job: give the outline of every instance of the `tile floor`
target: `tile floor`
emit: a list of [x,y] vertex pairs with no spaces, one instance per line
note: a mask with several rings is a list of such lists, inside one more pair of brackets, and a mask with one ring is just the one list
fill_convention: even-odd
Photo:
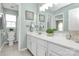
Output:
[[12,46],[4,45],[3,49],[0,51],[0,56],[32,56],[32,55],[28,50],[22,51],[18,51],[18,46],[19,45],[15,44]]

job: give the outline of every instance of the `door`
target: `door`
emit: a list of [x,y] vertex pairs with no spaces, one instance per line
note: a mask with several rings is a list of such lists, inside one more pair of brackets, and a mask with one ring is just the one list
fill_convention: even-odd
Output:
[[[6,21],[6,32],[8,34],[8,38],[12,37],[13,36],[14,38],[13,40],[14,40],[14,42],[17,42],[18,40],[16,39],[16,19],[17,19],[17,16],[12,14],[5,14],[5,21]],[[11,32],[13,32],[14,33],[14,35],[10,35]],[[10,35],[10,36],[9,35]]]
[[56,21],[56,29],[59,31],[63,31],[63,20],[60,20]]

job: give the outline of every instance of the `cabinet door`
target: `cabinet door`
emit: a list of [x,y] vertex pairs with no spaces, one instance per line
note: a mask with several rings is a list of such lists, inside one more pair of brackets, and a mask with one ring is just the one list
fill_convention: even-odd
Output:
[[27,47],[30,51],[31,49],[31,38],[28,34],[27,36]]
[[31,52],[34,54],[32,55],[36,55],[36,38],[35,37],[31,37]]
[[79,56],[79,51],[74,51],[74,56]]
[[48,51],[48,56],[60,56],[55,53],[50,51],[49,53]]
[[43,39],[38,39],[37,42],[37,56],[46,56],[47,54],[47,41],[41,40]]
[[47,54],[46,48],[43,46],[39,44],[37,47],[37,56],[46,56]]
[[74,52],[73,50],[66,47],[61,46],[56,44],[50,43],[48,45],[48,52],[50,50],[57,53],[58,55],[67,56],[71,56],[75,53]]

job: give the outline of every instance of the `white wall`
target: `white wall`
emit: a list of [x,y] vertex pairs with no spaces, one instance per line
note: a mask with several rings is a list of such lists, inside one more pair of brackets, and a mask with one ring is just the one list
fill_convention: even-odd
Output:
[[22,49],[27,47],[27,43],[26,34],[27,30],[26,25],[29,24],[30,21],[26,20],[25,17],[25,12],[26,10],[34,12],[34,17],[35,15],[34,22],[36,19],[36,13],[37,9],[36,4],[30,3],[26,3],[28,4],[20,4],[19,7],[19,14],[17,24],[17,38],[19,41],[19,49]]

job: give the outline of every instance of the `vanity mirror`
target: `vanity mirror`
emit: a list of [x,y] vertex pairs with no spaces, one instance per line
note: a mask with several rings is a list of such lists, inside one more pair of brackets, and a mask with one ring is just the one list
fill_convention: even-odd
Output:
[[64,23],[64,14],[62,13],[55,15],[56,27],[57,30],[59,31],[63,31],[64,27],[63,29]]
[[69,9],[68,13],[69,17],[68,15],[69,18],[68,23],[68,30],[71,31],[79,31],[79,8],[75,8],[70,10]]
[[45,16],[41,14],[39,16],[39,21],[41,22],[45,22]]
[[51,17],[52,16],[48,15],[47,24],[47,28],[50,28],[51,26]]

